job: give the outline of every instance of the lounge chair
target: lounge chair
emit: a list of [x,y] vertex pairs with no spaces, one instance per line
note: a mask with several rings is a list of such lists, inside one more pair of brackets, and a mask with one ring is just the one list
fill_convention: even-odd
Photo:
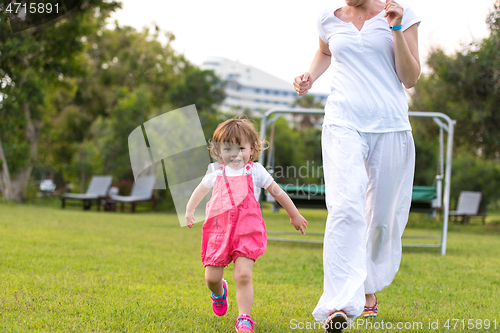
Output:
[[[131,194],[130,196],[112,195],[107,199],[106,203],[110,210],[116,210],[116,206],[119,202],[121,205],[121,210],[123,213],[125,204],[130,204],[130,212],[133,213],[135,212],[135,208],[138,203],[152,202],[155,210],[158,210],[158,200],[154,198],[154,194],[155,176],[144,176],[139,179],[134,183]],[[139,186],[137,183],[140,183],[144,188]]]
[[66,202],[67,199],[78,200],[82,201],[84,210],[90,210],[92,201],[95,200],[97,204],[97,209],[99,212],[100,208],[101,200],[106,198],[112,182],[112,176],[93,176],[91,180],[90,184],[85,194],[67,193],[62,194],[60,198],[62,202],[62,208],[65,208]]
[[449,214],[452,218],[452,221],[464,223],[469,223],[471,218],[481,218],[483,224],[485,224],[485,214],[480,214],[479,210],[482,194],[481,192],[462,191],[460,194],[456,211],[450,211]]

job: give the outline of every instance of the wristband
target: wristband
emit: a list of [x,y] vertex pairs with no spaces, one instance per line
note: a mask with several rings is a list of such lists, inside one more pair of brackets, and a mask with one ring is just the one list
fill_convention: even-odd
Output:
[[390,26],[390,29],[393,30],[401,30],[402,28],[402,26],[400,25],[396,25],[398,26]]

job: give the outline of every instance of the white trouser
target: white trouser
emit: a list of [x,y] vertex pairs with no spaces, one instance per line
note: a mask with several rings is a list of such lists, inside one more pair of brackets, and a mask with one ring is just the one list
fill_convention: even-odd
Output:
[[344,310],[351,320],[360,315],[365,304],[365,294],[370,294],[380,291],[391,283],[400,265],[402,249],[401,238],[408,219],[412,193],[415,159],[415,149],[411,131],[380,133],[361,133],[348,128],[332,125],[325,125],[322,134],[322,144],[324,175],[326,187],[326,202],[328,211],[323,250],[324,282],[324,292],[312,314],[316,320],[324,322],[330,314],[338,310]]

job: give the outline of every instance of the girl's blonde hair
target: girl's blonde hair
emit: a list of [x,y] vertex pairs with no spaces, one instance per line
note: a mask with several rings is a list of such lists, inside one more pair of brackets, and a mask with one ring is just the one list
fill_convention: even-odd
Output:
[[245,118],[236,117],[225,121],[217,126],[212,138],[209,142],[210,146],[209,148],[212,158],[219,162],[222,161],[220,154],[222,143],[234,143],[239,145],[243,142],[249,142],[254,151],[253,155],[249,159],[255,161],[259,159],[261,151],[268,148],[261,145],[268,143],[264,140],[260,140],[257,132],[255,129],[253,122]]

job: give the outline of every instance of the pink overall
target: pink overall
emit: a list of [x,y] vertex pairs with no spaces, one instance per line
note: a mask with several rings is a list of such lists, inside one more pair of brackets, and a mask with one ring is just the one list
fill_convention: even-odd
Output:
[[242,256],[255,260],[265,252],[267,244],[267,234],[259,203],[255,200],[253,181],[251,173],[253,162],[248,162],[244,169],[244,174],[240,176],[227,177],[225,173],[225,164],[221,164],[222,175],[217,175],[213,191],[212,197],[207,204],[206,213],[206,219],[203,226],[202,236],[201,257],[204,266],[227,266],[233,261]]

